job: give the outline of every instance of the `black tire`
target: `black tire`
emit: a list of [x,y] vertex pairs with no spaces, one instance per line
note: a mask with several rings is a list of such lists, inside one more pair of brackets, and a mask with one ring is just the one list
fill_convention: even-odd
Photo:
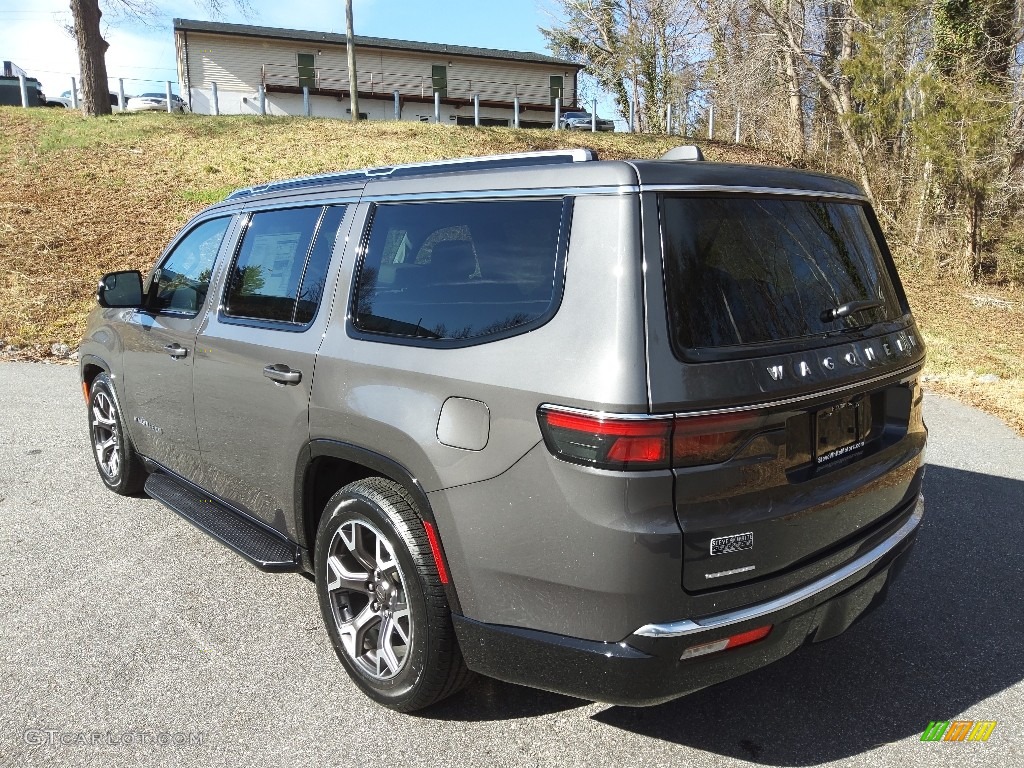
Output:
[[471,679],[455,637],[449,606],[435,565],[424,527],[413,500],[404,488],[388,479],[373,477],[346,485],[331,498],[321,519],[314,549],[315,580],[322,616],[336,652],[352,679],[370,698],[395,711],[408,712],[427,707],[459,691]]
[[143,488],[147,474],[144,464],[135,450],[125,429],[109,374],[100,373],[93,380],[89,390],[88,418],[90,442],[93,448],[93,457],[100,476],[107,488],[120,495],[129,496],[137,495]]

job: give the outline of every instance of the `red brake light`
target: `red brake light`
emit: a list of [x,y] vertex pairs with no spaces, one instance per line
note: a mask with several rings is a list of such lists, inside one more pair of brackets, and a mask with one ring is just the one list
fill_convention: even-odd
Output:
[[691,417],[605,415],[557,410],[549,406],[539,408],[540,426],[547,446],[553,454],[569,461],[597,468],[623,470],[662,469],[672,467],[686,467],[718,463],[729,459],[747,438],[764,423],[762,414],[744,412]]
[[540,425],[548,448],[555,454],[569,461],[599,468],[623,470],[669,468],[672,419],[649,417],[634,418],[584,414],[553,410],[542,406],[539,412]]

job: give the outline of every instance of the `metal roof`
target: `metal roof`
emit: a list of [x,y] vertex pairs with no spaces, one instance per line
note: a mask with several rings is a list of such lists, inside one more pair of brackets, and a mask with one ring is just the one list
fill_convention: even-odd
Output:
[[[536,53],[391,39],[356,35],[354,39],[356,46],[417,52],[507,60],[531,63],[551,64],[576,69],[583,69],[581,64]],[[181,31],[300,41],[307,43],[323,43],[345,45],[346,39],[344,34],[256,26],[250,25],[180,19],[175,18],[173,22],[175,32]]]

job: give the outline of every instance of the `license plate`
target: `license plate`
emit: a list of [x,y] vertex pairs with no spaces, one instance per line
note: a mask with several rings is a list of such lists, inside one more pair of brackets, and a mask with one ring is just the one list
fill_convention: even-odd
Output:
[[819,466],[850,457],[860,451],[865,444],[861,430],[861,402],[843,402],[821,410],[816,415],[816,427],[815,452],[816,462]]

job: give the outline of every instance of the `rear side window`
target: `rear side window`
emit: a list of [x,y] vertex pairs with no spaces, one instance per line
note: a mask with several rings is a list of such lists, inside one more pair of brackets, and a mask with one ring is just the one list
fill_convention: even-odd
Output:
[[299,324],[306,324],[312,321],[323,294],[329,260],[345,207],[310,207],[258,212],[251,216],[230,274],[223,313],[229,317]]
[[381,204],[376,207],[357,281],[352,317],[353,327],[364,332],[417,339],[459,341],[506,335],[533,327],[547,319],[554,310],[559,288],[559,258],[565,247],[560,241],[566,204],[561,200],[517,200],[509,201]]
[[[669,321],[675,349],[685,357],[685,350],[759,344],[837,333],[899,318],[903,312],[873,232],[861,204],[819,200],[774,199],[751,197],[702,197],[664,196],[660,205]],[[825,318],[829,311],[857,301],[864,307],[839,318]]]

